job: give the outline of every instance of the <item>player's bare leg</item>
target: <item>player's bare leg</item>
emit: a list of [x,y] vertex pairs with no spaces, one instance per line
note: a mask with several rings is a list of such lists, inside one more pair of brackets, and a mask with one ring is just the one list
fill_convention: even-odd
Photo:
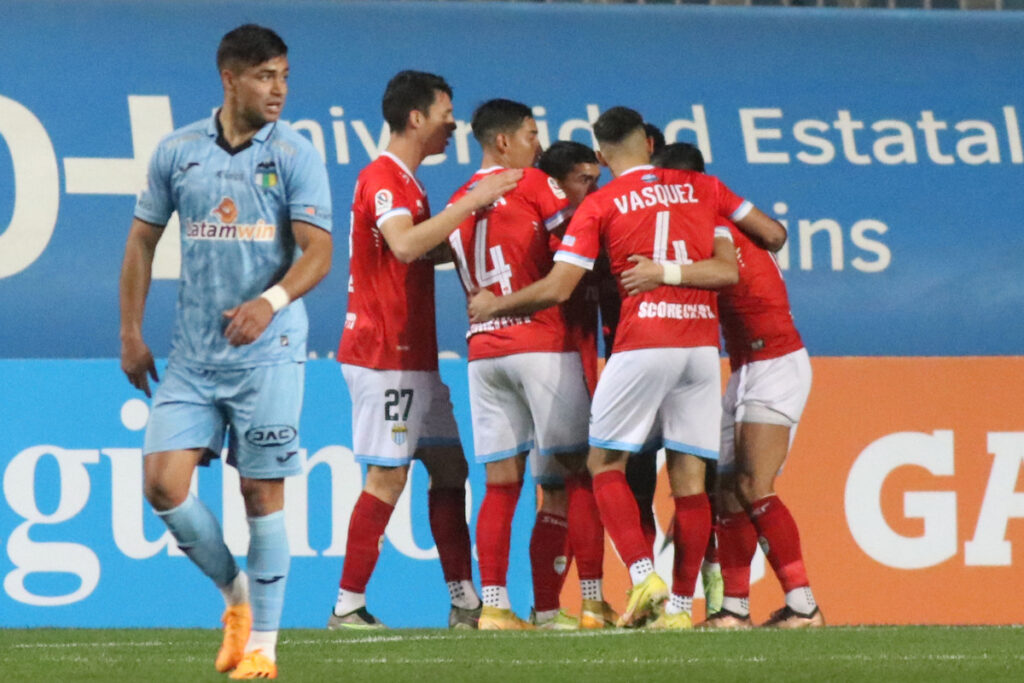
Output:
[[365,595],[366,587],[379,558],[380,542],[398,499],[405,487],[408,476],[408,465],[392,467],[368,465],[364,488],[353,509],[349,524],[345,558],[339,588],[338,598],[328,622],[328,629],[383,629],[383,624],[367,611]]
[[284,516],[284,478],[256,479],[241,477],[240,486],[249,525],[250,541],[247,559],[247,571],[252,581],[252,628],[242,657],[230,677],[238,679],[277,677],[276,645],[290,563],[290,556]]
[[593,478],[593,489],[601,520],[624,563],[628,567],[632,584],[626,609],[617,624],[621,626],[636,626],[653,614],[659,613],[663,603],[668,596],[668,588],[654,570],[653,553],[644,536],[641,525],[639,509],[626,480],[625,472],[627,453],[591,446],[587,464]]
[[802,555],[798,530],[790,512],[774,492],[774,480],[788,453],[791,428],[783,425],[754,422],[736,422],[736,463],[735,494],[749,514],[758,535],[758,540],[786,595],[786,605],[775,612],[765,625],[786,628],[795,628],[824,625],[824,619],[811,591]]
[[512,611],[506,587],[510,541],[512,522],[522,486],[527,453],[523,452],[508,458],[486,463],[486,482],[487,490],[479,512],[477,524],[477,548],[483,596],[483,606],[479,622],[480,630],[526,630],[534,628],[531,624],[522,620]]
[[461,445],[418,448],[416,456],[424,464],[430,477],[428,507],[431,530],[435,541],[452,605],[449,614],[449,627],[459,629],[476,629],[482,604],[476,592],[472,579],[471,541],[466,516],[466,482],[468,475],[468,467]]
[[697,579],[706,549],[711,528],[710,504],[704,488],[706,467],[703,459],[691,454],[667,450],[667,466],[669,482],[675,505],[675,509],[672,527],[674,548],[673,584],[670,598],[663,614],[651,626],[655,628],[672,629],[683,629],[692,627],[692,601]]
[[250,633],[252,618],[250,610],[247,575],[241,571],[224,542],[220,524],[210,510],[189,491],[193,473],[203,454],[202,448],[148,454],[144,459],[144,492],[156,512],[167,525],[177,544],[203,572],[213,580],[225,599],[225,611],[222,617],[224,633],[221,647],[214,664],[218,671],[225,672],[234,668],[242,658]]

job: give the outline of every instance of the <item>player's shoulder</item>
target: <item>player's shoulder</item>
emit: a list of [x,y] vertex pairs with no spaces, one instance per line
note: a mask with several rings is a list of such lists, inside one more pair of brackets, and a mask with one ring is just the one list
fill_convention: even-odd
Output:
[[529,167],[524,169],[524,174],[517,188],[525,192],[541,192],[553,194],[557,199],[563,200],[567,197],[556,180],[538,168]]
[[162,138],[158,144],[158,150],[171,151],[191,145],[207,143],[212,139],[209,133],[212,122],[212,118],[206,118],[191,123],[176,129]]
[[277,153],[287,157],[302,158],[319,154],[309,139],[298,132],[285,121],[277,121],[270,132],[268,141],[272,149]]

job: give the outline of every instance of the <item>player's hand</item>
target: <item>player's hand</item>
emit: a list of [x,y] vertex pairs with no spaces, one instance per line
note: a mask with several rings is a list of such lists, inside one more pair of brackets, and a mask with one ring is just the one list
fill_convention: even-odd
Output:
[[493,312],[496,304],[497,298],[493,293],[486,289],[479,289],[473,294],[468,303],[467,308],[467,312],[471,323],[481,323],[490,321],[494,317]]
[[505,194],[515,188],[524,173],[522,169],[512,169],[484,176],[467,195],[472,198],[476,209],[488,206]]
[[121,366],[129,381],[134,387],[144,392],[148,398],[152,398],[149,382],[150,377],[155,381],[159,381],[159,379],[152,354],[149,348],[139,336],[130,338],[122,339],[121,356]]
[[272,320],[274,312],[269,301],[262,297],[257,297],[224,312],[223,317],[231,321],[223,333],[231,345],[240,346],[252,343],[260,336]]
[[629,270],[623,272],[620,277],[623,286],[627,293],[631,296],[644,292],[650,291],[663,284],[663,269],[661,265],[641,255],[632,255],[628,260],[638,264]]

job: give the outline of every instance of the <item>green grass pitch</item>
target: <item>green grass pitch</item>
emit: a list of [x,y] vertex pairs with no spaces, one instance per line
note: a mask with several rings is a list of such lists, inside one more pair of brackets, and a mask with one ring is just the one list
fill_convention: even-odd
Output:
[[[1024,629],[1017,627],[913,627],[835,627],[805,631],[690,632],[670,633],[639,631],[494,633],[433,630],[396,630],[339,634],[322,630],[282,630],[278,651],[279,680],[290,681],[533,681],[774,681],[981,681],[1024,680]],[[213,661],[219,642],[219,631],[192,629],[156,630],[0,629],[0,672],[6,681],[227,681],[213,670]]]

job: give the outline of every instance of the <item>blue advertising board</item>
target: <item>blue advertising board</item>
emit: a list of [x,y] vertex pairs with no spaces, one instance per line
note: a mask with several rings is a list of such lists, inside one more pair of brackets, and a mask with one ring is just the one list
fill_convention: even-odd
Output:
[[[386,81],[401,68],[440,72],[453,84],[459,129],[444,156],[429,159],[420,172],[436,210],[476,168],[481,154],[466,125],[476,104],[501,95],[533,106],[544,141],[570,138],[591,144],[589,122],[611,105],[632,105],[674,140],[697,141],[709,160],[709,171],[790,226],[790,241],[780,256],[800,330],[814,355],[996,355],[1016,353],[1023,333],[1024,286],[1017,263],[1024,241],[1019,228],[1024,86],[1011,58],[1024,49],[1024,17],[1017,13],[911,12],[509,4],[505,3],[161,2],[10,0],[0,5],[0,318],[0,357],[113,357],[117,355],[117,277],[132,206],[154,144],[168,131],[208,115],[222,100],[213,56],[222,33],[245,21],[274,26],[290,45],[291,79],[285,114],[324,154],[332,185],[336,219],[335,266],[327,280],[306,298],[312,320],[310,349],[322,355],[336,348],[345,309],[347,273],[347,210],[357,172],[387,143],[378,105]],[[158,355],[166,355],[178,269],[173,234],[159,250],[145,331]],[[463,295],[454,272],[439,272],[438,307],[440,348],[465,356]]]

